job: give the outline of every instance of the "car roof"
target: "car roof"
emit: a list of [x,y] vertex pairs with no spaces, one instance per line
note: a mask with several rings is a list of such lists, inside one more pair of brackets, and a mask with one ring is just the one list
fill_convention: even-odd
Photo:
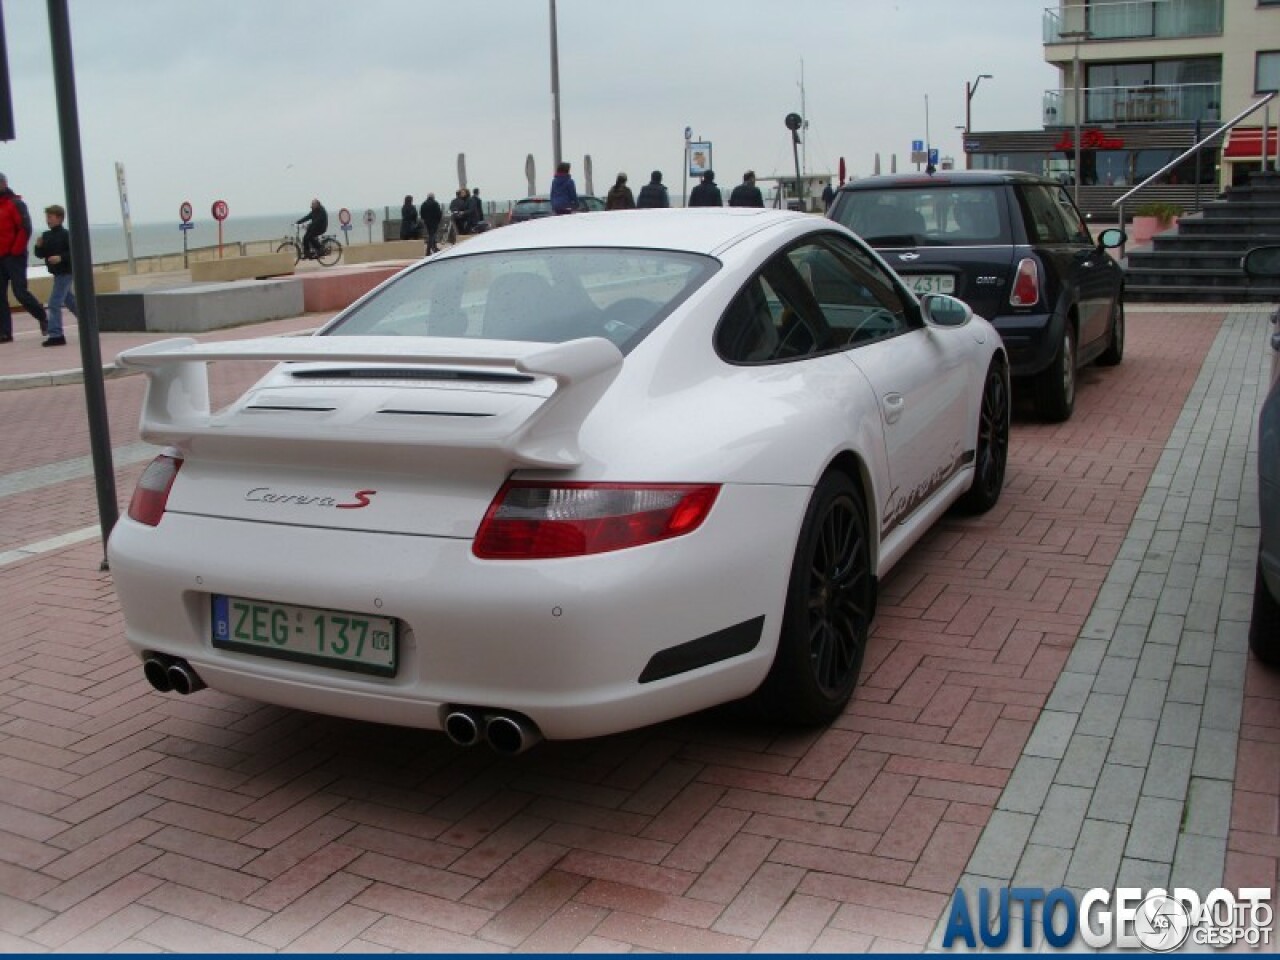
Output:
[[817,225],[830,226],[828,222],[804,213],[756,208],[675,208],[641,210],[609,211],[534,219],[482,233],[459,244],[448,255],[463,255],[500,250],[572,246],[634,247],[685,251],[710,255],[727,245],[770,226],[812,219]]
[[913,172],[872,176],[848,182],[841,187],[841,191],[851,192],[866,189],[880,189],[897,187],[916,188],[931,186],[964,185],[993,185],[1010,183],[1060,185],[1058,181],[1041,176],[1020,171],[943,171],[931,175],[923,172]]

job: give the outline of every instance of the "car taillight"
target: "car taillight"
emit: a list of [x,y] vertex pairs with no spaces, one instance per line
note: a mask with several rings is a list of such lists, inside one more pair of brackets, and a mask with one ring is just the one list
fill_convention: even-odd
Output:
[[133,494],[128,510],[128,515],[131,519],[150,526],[157,526],[164,514],[171,488],[184,461],[182,457],[171,454],[161,454],[155,458],[142,475]]
[[699,528],[717,498],[720,485],[516,482],[508,481],[496,496],[478,530],[473,547],[474,556],[484,559],[530,559],[575,557],[623,549],[681,536]]
[[1031,258],[1023,258],[1018,266],[1010,298],[1011,305],[1017,307],[1026,307],[1033,306],[1040,300],[1040,288],[1038,266],[1036,261]]

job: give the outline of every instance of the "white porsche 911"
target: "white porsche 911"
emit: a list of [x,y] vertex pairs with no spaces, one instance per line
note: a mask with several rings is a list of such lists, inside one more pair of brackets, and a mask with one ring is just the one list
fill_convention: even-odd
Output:
[[[875,608],[877,582],[949,506],[981,512],[996,503],[1004,478],[1009,432],[1008,364],[997,333],[958,300],[937,294],[917,300],[873,251],[839,224],[801,213],[738,209],[634,211],[550,218],[486,233],[401,272],[311,336],[202,344],[180,338],[126,351],[118,360],[150,376],[141,433],[169,448],[148,467],[108,547],[130,642],[156,689],[187,694],[203,687],[314,712],[445,731],[455,741],[515,754],[540,738],[597,737],[753,695],[779,720],[820,723],[841,713],[857,682]],[[206,364],[234,358],[276,364],[241,400],[211,412]]]

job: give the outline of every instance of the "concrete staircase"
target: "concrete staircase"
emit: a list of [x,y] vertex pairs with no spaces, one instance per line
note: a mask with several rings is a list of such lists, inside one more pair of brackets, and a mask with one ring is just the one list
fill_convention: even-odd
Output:
[[1280,173],[1254,174],[1247,186],[1232,188],[1221,198],[1202,205],[1201,213],[1182,217],[1175,228],[1153,238],[1152,248],[1127,253],[1126,299],[1132,302],[1177,302],[1206,303],[1280,302],[1280,280],[1248,280],[1240,270],[1240,258],[1247,249],[1264,243],[1280,244]]

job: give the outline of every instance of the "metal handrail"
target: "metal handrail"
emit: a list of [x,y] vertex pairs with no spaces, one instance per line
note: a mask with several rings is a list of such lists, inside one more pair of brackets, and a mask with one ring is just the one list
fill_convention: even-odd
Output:
[[[1235,117],[1225,123],[1212,133],[1202,139],[1113,202],[1111,205],[1118,208],[1119,221],[1122,231],[1124,223],[1124,201],[1142,190],[1199,150],[1206,144],[1234,127],[1247,117],[1276,98],[1277,93],[1271,92],[1254,103]],[[1267,131],[1264,130],[1262,146],[1264,161],[1264,170],[1267,144]],[[1123,256],[1125,247],[1122,245],[1119,252]]]

